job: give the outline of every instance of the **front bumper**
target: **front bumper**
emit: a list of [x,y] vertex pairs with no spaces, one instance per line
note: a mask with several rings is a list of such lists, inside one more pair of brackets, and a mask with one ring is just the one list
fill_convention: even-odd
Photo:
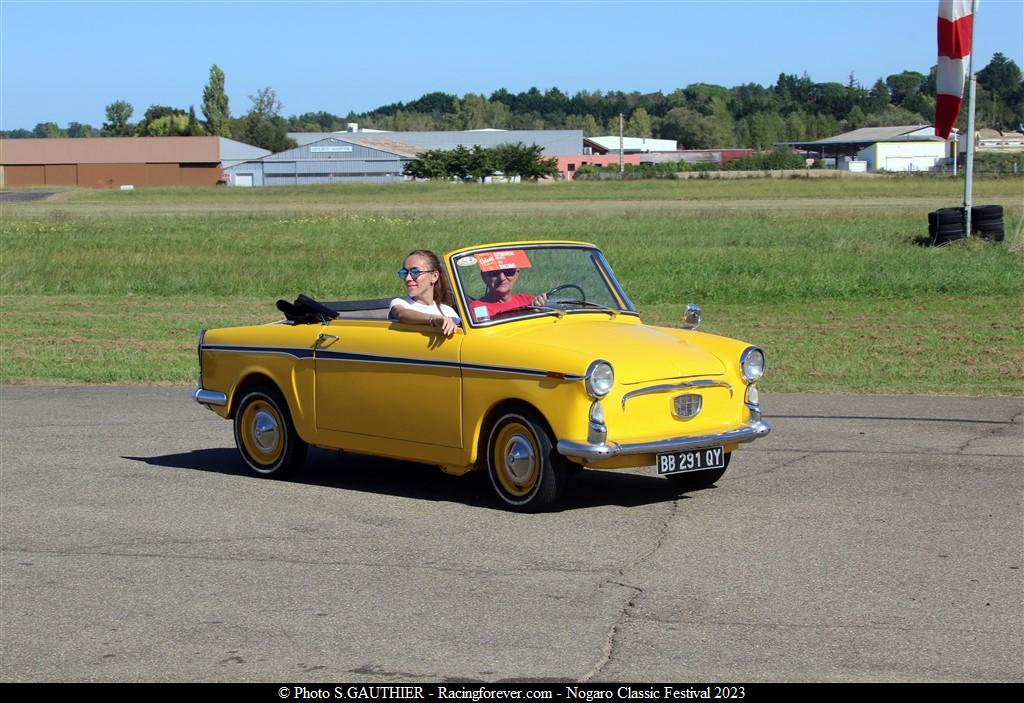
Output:
[[683,437],[651,442],[628,444],[620,444],[613,442],[597,444],[583,443],[561,440],[557,444],[557,450],[561,455],[586,462],[595,462],[628,455],[655,454],[663,452],[684,451],[709,447],[750,442],[768,435],[772,427],[766,420],[757,421],[725,433],[695,437]]

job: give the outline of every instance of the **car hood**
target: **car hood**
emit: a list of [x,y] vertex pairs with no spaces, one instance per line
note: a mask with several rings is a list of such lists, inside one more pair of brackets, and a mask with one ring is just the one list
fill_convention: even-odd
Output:
[[[587,364],[595,359],[603,359],[612,364],[617,382],[626,385],[672,378],[723,375],[726,367],[719,358],[665,329],[611,319],[597,320],[590,314],[584,319],[572,319],[576,316],[568,316],[560,320],[549,318],[549,324],[531,325],[527,329],[515,330],[506,328],[502,337],[519,345],[531,347],[533,352],[558,357],[568,351],[587,360]],[[575,373],[578,369],[563,369]]]

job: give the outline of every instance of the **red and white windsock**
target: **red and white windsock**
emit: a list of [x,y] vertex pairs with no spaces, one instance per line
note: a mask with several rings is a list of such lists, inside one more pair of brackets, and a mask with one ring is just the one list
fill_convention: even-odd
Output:
[[939,0],[937,33],[938,43],[937,89],[935,119],[935,134],[943,138],[948,137],[957,119],[961,106],[965,79],[971,51],[972,23],[972,0]]

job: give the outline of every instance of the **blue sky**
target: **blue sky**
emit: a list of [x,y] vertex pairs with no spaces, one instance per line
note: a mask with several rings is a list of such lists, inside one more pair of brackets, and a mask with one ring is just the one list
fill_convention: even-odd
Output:
[[[213,62],[224,70],[232,114],[243,115],[257,89],[270,85],[284,104],[284,115],[322,110],[344,115],[438,91],[458,94],[557,87],[570,95],[580,90],[669,91],[697,81],[732,86],[744,83],[773,84],[779,73],[808,74],[816,82],[846,82],[851,72],[863,85],[904,69],[925,72],[935,63],[936,0],[751,1],[513,2],[332,2],[84,1],[0,0],[0,129],[31,128],[39,122],[84,122],[100,127],[106,105],[121,98],[134,105],[137,120],[151,103],[200,110],[202,90]],[[997,50],[1024,67],[1024,0],[981,0],[974,49],[980,70]]]

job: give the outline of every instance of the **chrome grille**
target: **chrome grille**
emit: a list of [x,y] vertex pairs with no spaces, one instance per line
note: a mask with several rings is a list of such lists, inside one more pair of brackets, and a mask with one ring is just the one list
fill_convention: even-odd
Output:
[[693,394],[676,396],[672,401],[673,415],[677,417],[685,419],[694,417],[700,412],[702,405],[702,396]]

